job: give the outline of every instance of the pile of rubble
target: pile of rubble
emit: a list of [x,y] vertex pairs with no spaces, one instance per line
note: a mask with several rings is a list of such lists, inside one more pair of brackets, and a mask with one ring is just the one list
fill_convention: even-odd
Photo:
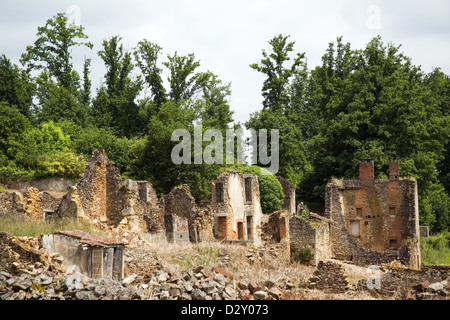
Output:
[[147,278],[141,286],[144,286],[152,291],[152,299],[161,300],[266,300],[281,299],[282,291],[273,283],[259,284],[255,282],[242,279],[238,281],[234,279],[231,273],[221,268],[214,268],[207,266],[198,266],[195,268],[190,268],[180,274],[158,270],[154,272],[151,278]]
[[131,280],[126,278],[122,281],[116,281],[104,279],[90,279],[79,272],[76,267],[70,268],[65,275],[58,275],[49,271],[40,271],[39,267],[29,273],[23,273],[19,276],[15,276],[5,271],[0,272],[0,300],[103,300],[118,300],[145,299],[146,296],[142,289],[128,285]]
[[320,261],[317,266],[317,270],[313,274],[313,275],[309,280],[309,289],[318,289],[330,292],[331,293],[344,293],[349,289],[347,280],[342,269],[342,266],[336,263],[329,261],[324,262]]
[[238,282],[234,280],[231,274],[223,269],[199,266],[179,274],[161,270],[155,270],[151,275],[141,276],[134,274],[128,276],[121,281],[117,281],[109,279],[91,279],[80,273],[77,267],[68,268],[67,272],[64,276],[47,270],[43,271],[41,264],[36,263],[29,272],[15,275],[5,271],[0,272],[0,300],[241,300],[251,300],[280,299],[282,294],[281,290],[272,283],[262,286],[254,282],[242,281]]
[[442,266],[434,266],[430,268],[423,268],[419,270],[412,269],[392,264],[383,266],[384,272],[378,281],[378,285],[369,291],[363,279],[358,282],[358,290],[368,290],[373,297],[413,300],[450,300],[450,268]]
[[[109,279],[92,279],[82,274],[78,266],[71,266],[66,269],[62,265],[63,259],[57,254],[50,254],[39,246],[39,239],[28,237],[16,237],[0,232],[0,300],[144,300],[246,300],[281,299],[282,290],[272,282],[268,281],[262,285],[246,278],[236,280],[231,273],[220,267],[199,266],[182,271],[174,271],[164,270],[163,264],[154,253],[138,248],[126,249],[125,258],[126,268],[129,275],[120,281]],[[148,269],[144,270],[138,268],[138,264],[133,264],[140,257],[139,265],[148,264]],[[227,257],[229,253],[224,250],[223,257]]]
[[62,262],[64,260],[57,254],[50,254],[44,249],[40,247],[38,239],[31,237],[18,237],[12,236],[4,232],[0,232],[0,271],[6,271],[14,274],[18,274],[34,272],[36,268],[41,271],[48,270],[60,274],[65,272]]

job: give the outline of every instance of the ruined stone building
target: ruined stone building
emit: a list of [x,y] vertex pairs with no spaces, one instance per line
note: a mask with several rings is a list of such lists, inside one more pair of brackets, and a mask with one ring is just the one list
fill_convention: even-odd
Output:
[[312,256],[309,262],[312,265],[318,265],[319,262],[328,260],[332,258],[330,238],[330,228],[331,220],[325,218],[313,213],[309,213],[309,219],[299,216],[291,216],[289,220],[290,248],[290,254],[293,259],[302,249],[306,249]]
[[389,163],[389,179],[374,179],[374,159],[362,159],[359,163],[359,180],[333,180],[327,185],[325,203],[325,216],[333,221],[330,227],[330,238],[332,253],[338,259],[348,260],[366,264],[374,264],[388,262],[395,259],[410,267],[419,268],[421,264],[419,243],[420,237],[419,230],[418,197],[417,183],[415,179],[400,179],[399,161]]
[[212,192],[211,209],[214,221],[214,234],[217,239],[222,240],[245,240],[252,243],[258,247],[261,243],[261,220],[263,215],[261,207],[258,178],[249,174],[243,174],[234,170],[225,170],[212,184]]
[[58,253],[64,258],[63,263],[66,268],[73,266],[77,266],[81,273],[91,278],[106,278],[120,280],[124,277],[124,250],[125,244],[121,241],[90,234],[79,230],[72,231],[57,231],[51,234],[42,235],[40,240],[44,249],[51,253]]
[[136,181],[129,179],[125,182],[121,179],[119,170],[115,166],[108,158],[104,150],[95,150],[84,171],[80,180],[76,186],[85,215],[92,219],[96,219],[117,226],[121,224],[134,231],[141,232],[146,230],[146,224],[144,219],[144,215],[158,204],[158,200],[155,192],[150,182],[146,181]]
[[346,180],[334,179],[327,184],[325,199],[325,211],[323,217],[310,212],[309,219],[298,216],[292,216],[289,223],[290,229],[290,243],[291,255],[304,248],[310,250],[313,256],[310,263],[316,265],[320,261],[332,258],[351,262],[356,264],[367,265],[385,263],[397,260],[409,267],[420,269],[421,263],[419,242],[420,238],[419,229],[417,182],[413,179],[406,179],[400,178],[399,161],[389,163],[389,179],[374,179],[374,159],[361,159],[359,163],[359,180]]
[[195,243],[203,241],[213,240],[213,230],[212,221],[208,206],[197,205],[194,198],[191,193],[189,186],[183,185],[173,189],[170,193],[164,196],[164,222],[166,238],[168,242],[177,242],[175,243],[191,242]]

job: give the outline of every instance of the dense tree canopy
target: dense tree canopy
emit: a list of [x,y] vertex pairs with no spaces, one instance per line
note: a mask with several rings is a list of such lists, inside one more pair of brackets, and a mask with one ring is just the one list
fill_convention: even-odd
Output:
[[[66,14],[57,14],[38,29],[35,43],[25,48],[18,66],[0,53],[0,148],[0,180],[15,179],[32,179],[46,176],[79,177],[88,158],[94,149],[105,149],[125,177],[150,180],[160,194],[168,192],[174,187],[187,182],[198,201],[210,198],[211,183],[227,166],[225,144],[213,149],[220,137],[203,135],[216,128],[225,139],[227,129],[238,129],[242,124],[233,123],[233,112],[230,104],[231,84],[222,81],[215,72],[202,69],[201,63],[192,52],[184,55],[177,52],[163,55],[163,48],[147,39],[142,39],[129,50],[125,49],[119,34],[104,40],[101,47],[94,50],[82,26],[69,25]],[[401,46],[383,42],[379,36],[372,39],[364,48],[354,49],[340,37],[330,44],[323,55],[321,65],[308,69],[305,53],[297,51],[289,36],[277,35],[268,41],[268,48],[262,50],[262,59],[248,67],[264,75],[261,91],[263,99],[261,110],[252,114],[244,126],[249,129],[268,129],[270,142],[270,128],[279,130],[279,149],[267,151],[279,152],[279,169],[277,173],[295,185],[298,199],[315,211],[323,208],[325,184],[333,177],[357,178],[358,158],[374,158],[378,177],[386,177],[390,159],[400,159],[401,175],[413,177],[418,180],[420,221],[436,232],[450,229],[450,78],[438,68],[426,73],[401,51]],[[203,138],[200,147],[216,159],[223,156],[223,163],[189,162],[176,165],[171,157],[174,147],[180,143],[172,135],[176,129],[184,129],[192,138],[200,127]],[[265,212],[278,210],[283,199],[279,183],[273,176],[261,175],[261,161],[254,166],[240,165],[233,168],[259,175],[261,193]],[[93,58],[101,59],[106,69],[103,84],[93,89],[90,75]],[[77,65],[71,57],[76,46],[85,51],[84,63]],[[186,158],[195,159],[194,138],[186,142]]]

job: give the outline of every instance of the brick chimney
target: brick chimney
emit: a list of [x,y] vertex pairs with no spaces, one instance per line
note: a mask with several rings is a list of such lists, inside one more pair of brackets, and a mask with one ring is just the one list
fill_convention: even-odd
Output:
[[399,161],[397,160],[393,161],[390,161],[389,164],[389,179],[390,181],[395,180],[399,180]]
[[372,159],[360,159],[359,162],[359,172],[360,184],[363,185],[370,185],[374,184],[374,160]]

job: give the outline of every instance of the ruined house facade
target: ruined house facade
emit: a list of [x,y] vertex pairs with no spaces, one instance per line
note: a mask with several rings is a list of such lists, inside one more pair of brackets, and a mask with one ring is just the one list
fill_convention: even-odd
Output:
[[191,242],[195,243],[204,241],[213,240],[212,225],[212,221],[208,206],[197,205],[195,199],[192,195],[188,185],[183,185],[173,189],[170,193],[164,196],[164,223],[166,238],[168,242],[183,243]]
[[104,150],[95,150],[84,171],[80,180],[76,186],[81,202],[84,214],[92,219],[96,219],[117,226],[121,224],[134,231],[141,232],[146,230],[146,225],[144,217],[150,210],[158,205],[158,200],[155,192],[150,182],[146,181],[136,181],[129,179],[125,182],[121,179],[119,170],[115,167],[114,163],[109,160]]
[[336,258],[366,265],[384,263],[396,260],[410,267],[419,269],[421,264],[419,243],[420,237],[419,230],[418,197],[417,182],[413,179],[400,179],[399,161],[394,161],[389,163],[389,179],[374,179],[374,159],[361,159],[359,163],[359,180],[333,180],[326,186],[325,209],[324,216],[332,221],[330,225],[330,242],[332,255]]
[[211,210],[214,221],[214,235],[219,240],[245,240],[252,243],[257,246],[261,245],[261,221],[263,213],[261,208],[258,178],[249,174],[243,174],[234,170],[225,170],[212,184],[212,191]]

